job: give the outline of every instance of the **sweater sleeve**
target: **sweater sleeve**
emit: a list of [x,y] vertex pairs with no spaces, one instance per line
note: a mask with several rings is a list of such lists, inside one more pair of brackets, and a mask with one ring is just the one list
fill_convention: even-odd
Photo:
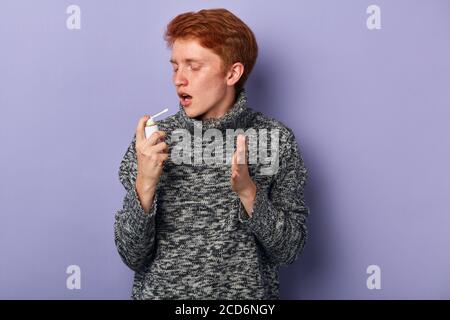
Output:
[[126,265],[135,271],[141,271],[153,257],[155,240],[155,216],[157,208],[157,194],[155,193],[154,199],[149,214],[145,213],[138,197],[135,185],[137,170],[137,163],[135,149],[135,135],[122,160],[119,171],[119,178],[126,191],[123,201],[122,209],[117,212],[115,216],[114,233],[116,247],[121,258]]
[[304,189],[308,177],[308,173],[301,156],[293,133],[290,129],[283,149],[280,153],[280,165],[268,192],[262,191],[258,185],[251,218],[247,213],[241,202],[239,209],[239,215],[240,221],[248,226],[257,238],[270,261],[277,265],[292,264],[303,249],[307,236],[307,230],[306,221],[310,211],[305,202],[304,195]]

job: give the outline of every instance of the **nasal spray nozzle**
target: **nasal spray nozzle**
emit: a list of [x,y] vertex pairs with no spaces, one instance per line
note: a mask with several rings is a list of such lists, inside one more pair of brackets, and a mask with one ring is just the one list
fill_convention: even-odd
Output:
[[148,138],[156,131],[158,131],[158,128],[156,123],[153,119],[167,112],[169,108],[165,108],[165,109],[158,113],[152,116],[147,120],[145,128],[145,134],[146,138]]

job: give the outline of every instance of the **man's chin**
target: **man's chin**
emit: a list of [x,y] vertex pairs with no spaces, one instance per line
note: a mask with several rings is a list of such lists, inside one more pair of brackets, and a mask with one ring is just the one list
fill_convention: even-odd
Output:
[[189,108],[186,108],[184,109],[187,116],[192,119],[197,120],[202,120],[203,116],[203,115],[188,109]]
[[190,112],[189,111],[185,109],[185,112],[188,117],[192,119],[196,119],[197,120],[198,115],[194,113]]

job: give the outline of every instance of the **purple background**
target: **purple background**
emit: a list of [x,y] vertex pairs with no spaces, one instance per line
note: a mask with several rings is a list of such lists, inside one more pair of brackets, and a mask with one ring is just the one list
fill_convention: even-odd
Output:
[[[114,214],[121,207],[124,191],[117,174],[120,161],[133,136],[139,116],[169,107],[172,115],[179,107],[171,80],[170,55],[162,37],[165,26],[178,13],[214,7],[226,7],[244,20],[254,31],[260,47],[260,56],[247,86],[250,106],[277,118],[293,129],[310,174],[305,196],[312,212],[309,220],[310,236],[305,251],[296,263],[281,270],[281,298],[298,299],[450,298],[449,134],[450,100],[450,1],[424,1],[256,1],[32,1],[2,0],[0,6],[0,141],[1,145],[0,298],[125,299],[130,297],[133,273],[121,261],[113,241]],[[366,9],[371,3],[381,6],[382,30],[369,31],[366,26]],[[81,266],[81,290],[67,290],[65,269],[72,264]],[[68,30],[66,9],[71,3],[81,6],[81,30]],[[366,268],[372,264],[381,266],[381,290],[368,290]]]

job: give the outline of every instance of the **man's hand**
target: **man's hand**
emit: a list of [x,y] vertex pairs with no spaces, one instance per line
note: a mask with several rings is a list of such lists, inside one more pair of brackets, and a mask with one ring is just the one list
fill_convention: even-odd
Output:
[[237,193],[249,216],[251,216],[256,195],[256,186],[249,174],[247,162],[248,152],[246,137],[243,135],[238,135],[237,140],[237,148],[232,157],[231,177],[230,181],[232,190]]
[[150,210],[157,184],[158,184],[162,171],[164,162],[168,159],[168,146],[164,141],[158,142],[165,139],[165,131],[155,131],[149,138],[145,139],[145,125],[150,116],[146,115],[140,119],[136,129],[136,141],[135,145],[137,161],[137,167],[136,190],[142,206],[146,214]]

